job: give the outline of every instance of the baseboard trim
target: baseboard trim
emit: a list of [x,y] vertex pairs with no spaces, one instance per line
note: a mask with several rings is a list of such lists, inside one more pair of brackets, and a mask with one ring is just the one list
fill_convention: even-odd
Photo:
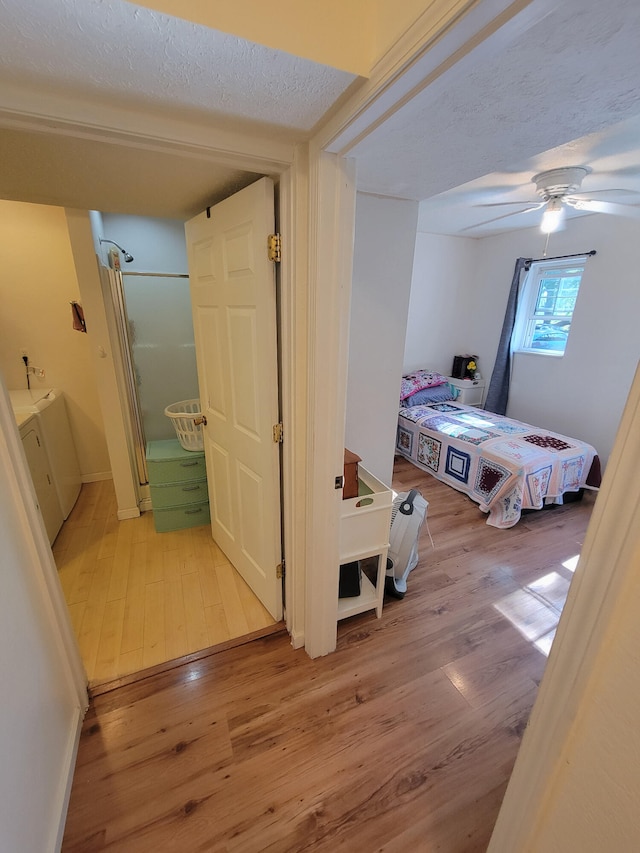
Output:
[[119,509],[117,512],[117,516],[118,520],[124,520],[139,517],[141,513],[140,508],[138,506],[124,509]]
[[88,483],[109,480],[113,479],[111,470],[104,472],[100,472],[84,474],[81,475],[81,483]]
[[60,803],[58,812],[59,817],[55,841],[50,849],[57,853],[61,850],[72,786],[84,715],[84,711],[77,707],[74,711],[74,721],[70,732],[65,765],[62,770],[59,792]]
[[294,649],[298,649],[304,647],[305,639],[304,631],[299,631],[291,634],[291,644]]

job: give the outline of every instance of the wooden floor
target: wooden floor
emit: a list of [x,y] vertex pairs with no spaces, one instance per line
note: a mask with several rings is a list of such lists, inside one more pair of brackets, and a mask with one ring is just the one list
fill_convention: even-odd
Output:
[[302,650],[292,651],[287,636],[271,636],[95,697],[84,722],[63,847],[64,851],[263,853],[306,851],[362,853],[477,853],[485,851],[546,661],[545,654],[572,574],[563,564],[579,553],[594,500],[589,493],[583,502],[528,514],[510,531],[488,527],[476,504],[403,461],[396,462],[396,489],[416,485],[429,501],[428,521],[436,548],[432,551],[425,527],[421,536],[420,559],[403,600],[386,599],[381,620],[371,612],[340,623],[337,652],[313,661]]
[[135,519],[118,521],[113,481],[109,480],[83,485],[79,499],[54,543],[53,552],[87,675],[91,685],[119,678],[275,624],[273,619],[212,540],[210,526],[159,534],[155,531],[151,511]]

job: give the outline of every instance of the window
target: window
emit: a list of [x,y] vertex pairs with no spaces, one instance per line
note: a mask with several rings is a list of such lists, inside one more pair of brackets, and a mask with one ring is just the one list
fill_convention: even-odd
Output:
[[515,330],[514,348],[531,352],[550,355],[563,355],[569,334],[573,315],[586,259],[581,257],[566,262],[544,261],[533,263],[525,279]]

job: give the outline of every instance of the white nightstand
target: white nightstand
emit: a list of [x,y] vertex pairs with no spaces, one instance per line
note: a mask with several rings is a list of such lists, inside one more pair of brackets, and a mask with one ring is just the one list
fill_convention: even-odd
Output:
[[456,401],[465,405],[478,406],[482,405],[484,395],[485,383],[484,379],[473,380],[469,379],[460,379],[448,377],[448,382],[454,392],[457,394]]

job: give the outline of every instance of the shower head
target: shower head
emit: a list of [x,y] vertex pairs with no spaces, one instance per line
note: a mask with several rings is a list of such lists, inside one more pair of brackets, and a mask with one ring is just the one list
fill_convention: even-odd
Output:
[[130,254],[122,247],[118,244],[111,240],[100,238],[100,243],[109,243],[115,246],[122,252],[125,263],[131,263],[135,258]]

